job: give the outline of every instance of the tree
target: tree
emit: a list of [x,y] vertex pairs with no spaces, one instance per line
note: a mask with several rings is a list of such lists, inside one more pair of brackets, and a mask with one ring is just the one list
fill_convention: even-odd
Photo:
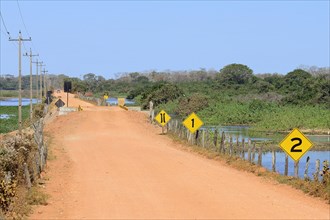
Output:
[[209,103],[209,99],[207,96],[197,93],[194,94],[188,97],[182,97],[179,99],[179,103],[177,108],[176,111],[179,115],[183,116],[187,116],[188,115],[192,112],[197,112],[204,109],[204,108],[208,107]]
[[92,73],[88,73],[89,74],[85,74],[83,77],[84,81],[86,82],[88,91],[92,91],[94,87],[95,89],[97,85],[97,77],[96,75]]
[[238,64],[234,63],[226,66],[219,71],[221,72],[217,75],[217,79],[221,81],[222,83],[227,84],[245,84],[249,82],[253,77],[253,71],[247,66],[242,64]]

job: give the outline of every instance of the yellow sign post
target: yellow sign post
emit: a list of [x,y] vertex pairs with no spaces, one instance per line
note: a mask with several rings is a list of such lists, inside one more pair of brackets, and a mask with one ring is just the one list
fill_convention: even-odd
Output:
[[170,120],[172,118],[163,110],[162,110],[156,115],[155,119],[160,125],[164,127]]
[[298,161],[313,145],[313,143],[302,133],[296,128],[294,130],[285,137],[279,145],[294,161]]
[[108,95],[104,95],[103,99],[104,97],[104,100],[107,100],[109,98]]
[[125,104],[125,98],[118,98],[118,105],[120,106],[124,106]]
[[195,133],[203,124],[203,121],[194,113],[190,114],[183,122],[183,124],[191,133]]

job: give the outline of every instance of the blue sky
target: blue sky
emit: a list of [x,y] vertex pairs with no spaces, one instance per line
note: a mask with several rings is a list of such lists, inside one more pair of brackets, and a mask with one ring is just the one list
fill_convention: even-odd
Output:
[[[109,78],[115,77],[119,73],[136,71],[161,70],[192,70],[202,68],[219,70],[227,64],[240,63],[247,65],[257,73],[286,73],[301,65],[315,65],[321,67],[329,66],[329,6],[329,1],[170,1],[18,1],[29,35],[26,31],[21,20],[16,1],[1,1],[1,12],[8,30],[13,38],[17,38],[19,29],[25,38],[32,37],[33,43],[25,42],[25,46],[28,51],[31,46],[41,57],[50,73],[61,73],[79,77],[90,72]],[[13,42],[9,42],[1,22],[1,74],[17,74],[18,51]],[[22,58],[23,74],[29,74],[29,61],[27,57]]]

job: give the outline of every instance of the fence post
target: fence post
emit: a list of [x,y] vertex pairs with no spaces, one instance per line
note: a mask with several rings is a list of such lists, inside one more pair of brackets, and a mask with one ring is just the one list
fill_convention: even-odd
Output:
[[195,144],[198,146],[199,130],[198,129],[195,133]]
[[252,152],[252,157],[251,162],[254,163],[255,159],[255,153],[256,147],[256,143],[253,143]]
[[220,153],[222,153],[224,146],[224,131],[223,131],[221,136],[221,140],[219,150]]
[[318,159],[316,160],[315,169],[315,173],[313,174],[314,178],[314,181],[319,181],[319,177],[320,167],[320,160]]
[[31,184],[30,174],[28,168],[27,164],[25,162],[24,164],[24,173],[26,181],[27,187],[30,188],[31,188],[32,185]]
[[149,113],[150,123],[153,123],[154,118],[154,114],[153,103],[151,100],[149,103]]
[[205,148],[205,129],[203,129],[202,132],[202,147]]
[[262,148],[260,145],[258,153],[258,165],[261,166],[262,166]]
[[248,160],[251,164],[252,157],[251,159],[251,140],[249,137],[248,142]]
[[285,166],[284,175],[287,176],[288,174],[288,156],[289,155],[285,154]]
[[298,177],[299,165],[299,160],[295,162],[294,165],[294,175],[297,179],[299,176]]
[[216,128],[214,132],[213,143],[215,148],[217,148],[218,135],[218,131]]
[[308,174],[308,170],[310,161],[310,157],[308,156],[306,160],[306,163],[304,173],[304,179],[307,180],[309,179]]
[[274,149],[272,151],[272,171],[275,172],[276,172],[276,153]]
[[243,136],[242,141],[242,155],[241,156],[244,161],[245,159],[245,148],[244,150],[245,146],[245,139]]
[[230,147],[229,146],[230,149],[230,156],[234,155],[233,154],[233,139],[231,134],[229,143]]
[[235,154],[239,156],[240,152],[239,148],[239,144],[238,135],[236,138],[236,149]]

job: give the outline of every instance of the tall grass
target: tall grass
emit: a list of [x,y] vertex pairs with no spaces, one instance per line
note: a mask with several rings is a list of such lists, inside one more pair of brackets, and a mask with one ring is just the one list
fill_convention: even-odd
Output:
[[[0,114],[7,114],[12,116],[8,119],[0,119],[0,133],[6,133],[18,129],[18,107],[16,106],[0,106]],[[29,106],[22,106],[22,121],[24,122],[29,116]]]
[[283,106],[266,102],[260,105],[253,102],[247,103],[240,103],[234,102],[224,103],[218,102],[211,105],[198,113],[198,114],[203,120],[206,125],[253,125],[253,129],[260,131],[287,131],[293,129],[292,128],[330,130],[330,111],[324,106],[297,106],[289,105]]

